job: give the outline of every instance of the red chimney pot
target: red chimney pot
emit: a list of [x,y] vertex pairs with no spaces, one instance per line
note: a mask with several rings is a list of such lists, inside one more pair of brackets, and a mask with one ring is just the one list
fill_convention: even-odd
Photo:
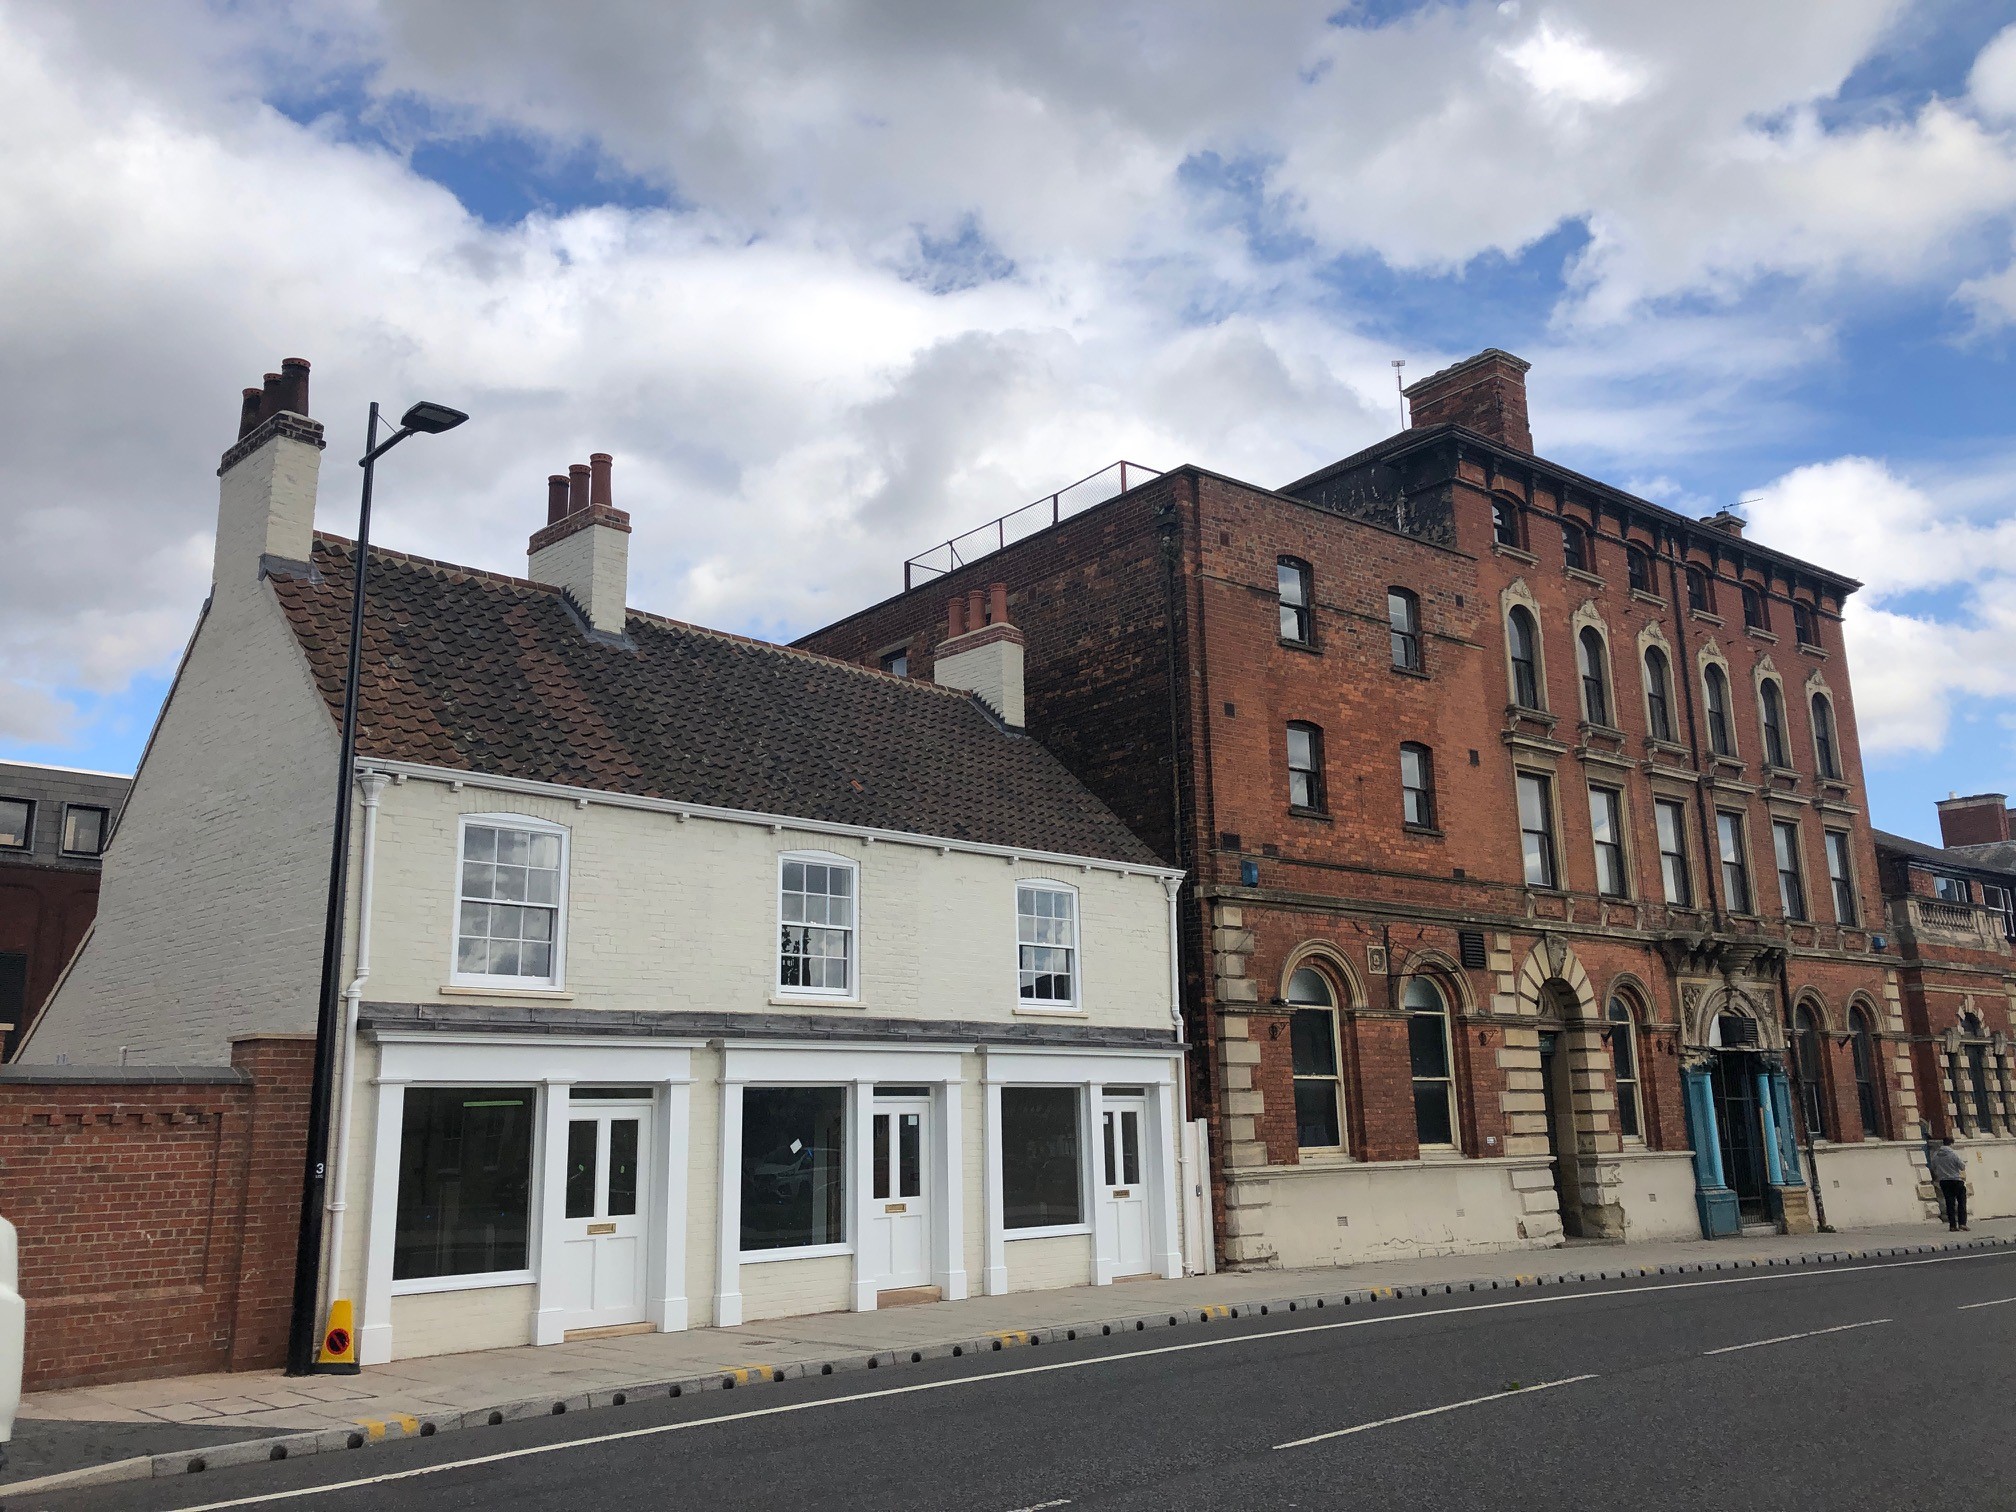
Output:
[[612,455],[607,453],[593,453],[590,458],[591,482],[589,500],[591,505],[613,507],[611,484]]
[[569,514],[579,512],[589,507],[591,470],[587,464],[572,464],[569,468]]
[[1008,623],[1007,584],[998,582],[990,585],[990,623],[1003,624]]
[[566,474],[555,474],[548,477],[548,525],[557,523],[569,513],[569,480]]

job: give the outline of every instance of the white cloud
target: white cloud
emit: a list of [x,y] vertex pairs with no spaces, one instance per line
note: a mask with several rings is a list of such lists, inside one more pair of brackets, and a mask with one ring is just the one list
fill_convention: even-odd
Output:
[[1545,19],[1530,35],[1503,53],[1537,93],[1580,105],[1616,106],[1629,100],[1645,89],[1645,71],[1635,63],[1606,52],[1574,34],[1558,30]]
[[2016,25],[2011,25],[1996,35],[1977,56],[1969,77],[1969,92],[1978,108],[1985,114],[2001,117],[2016,116]]

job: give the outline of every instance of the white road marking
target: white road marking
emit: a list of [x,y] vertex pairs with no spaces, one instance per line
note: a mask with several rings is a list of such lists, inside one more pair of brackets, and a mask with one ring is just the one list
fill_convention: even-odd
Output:
[[1046,1512],[1046,1510],[1071,1505],[1071,1500],[1067,1499],[1057,1499],[1034,1504],[1030,1506],[1013,1510],[1013,1512]]
[[1834,1326],[1827,1328],[1758,1340],[1704,1351],[1702,1357],[1709,1357],[1787,1342],[1827,1335],[1884,1324],[1894,1321],[1886,1318]]
[[1996,1299],[1969,1304],[1963,1304],[1956,1310],[1970,1310],[2016,1302],[2016,1297],[2005,1297],[2007,1298]]
[[767,1417],[1151,1357],[1379,1325],[1388,1325],[1522,1307],[1630,1297],[1671,1291],[1797,1279],[1994,1258],[2016,1258],[2016,1251],[1993,1250],[1915,1260],[1815,1269],[1786,1269],[1698,1281],[1665,1283],[1598,1292],[1559,1293],[1402,1314],[1386,1314],[1183,1343],[821,1399],[537,1445],[340,1482],[304,1487],[184,1507],[176,1512],[208,1512],[313,1496],[568,1450],[691,1430],[726,1423]]
[[1596,1375],[1592,1373],[1538,1383],[1533,1386],[1509,1390],[1420,1410],[1318,1434],[1272,1446],[1274,1450],[1287,1450],[1410,1421],[1434,1416],[1477,1405],[1498,1401],[1594,1379]]

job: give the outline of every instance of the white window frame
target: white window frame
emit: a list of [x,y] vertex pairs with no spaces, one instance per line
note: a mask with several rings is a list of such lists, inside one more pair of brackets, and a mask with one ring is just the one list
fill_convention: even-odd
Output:
[[[774,892],[774,923],[770,943],[773,960],[772,981],[778,999],[847,1003],[857,1003],[861,1000],[863,912],[862,869],[858,861],[834,853],[818,851],[789,851],[778,854]],[[784,878],[786,865],[793,862],[845,868],[852,874],[853,923],[848,927],[849,940],[848,981],[844,989],[818,988],[783,983],[783,951],[782,947]]]
[[[571,862],[571,833],[565,826],[521,813],[466,813],[458,816],[456,851],[449,925],[449,985],[461,987],[552,992],[565,989]],[[554,925],[552,975],[540,977],[468,973],[459,970],[460,912],[464,898],[461,890],[468,831],[472,826],[518,829],[558,836],[560,843],[559,882]]]
[[[1085,1011],[1085,1000],[1082,894],[1077,886],[1049,877],[1017,877],[1014,882],[1014,1011],[1024,1014],[1065,1014],[1081,1017]],[[1021,994],[1020,936],[1020,895],[1025,888],[1065,894],[1072,899],[1070,959],[1072,996],[1067,1001],[1024,999]]]

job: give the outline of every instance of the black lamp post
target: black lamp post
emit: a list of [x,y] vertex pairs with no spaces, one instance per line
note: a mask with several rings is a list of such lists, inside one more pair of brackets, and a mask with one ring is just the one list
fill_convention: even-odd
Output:
[[441,433],[466,421],[464,412],[429,402],[416,403],[404,413],[398,431],[379,443],[379,405],[370,404],[358,529],[356,534],[353,596],[340,742],[340,752],[303,1188],[288,1346],[287,1374],[300,1376],[314,1371],[319,1335],[318,1296],[334,1072],[343,1027],[340,976],[358,713],[372,493],[376,459],[411,435]]

